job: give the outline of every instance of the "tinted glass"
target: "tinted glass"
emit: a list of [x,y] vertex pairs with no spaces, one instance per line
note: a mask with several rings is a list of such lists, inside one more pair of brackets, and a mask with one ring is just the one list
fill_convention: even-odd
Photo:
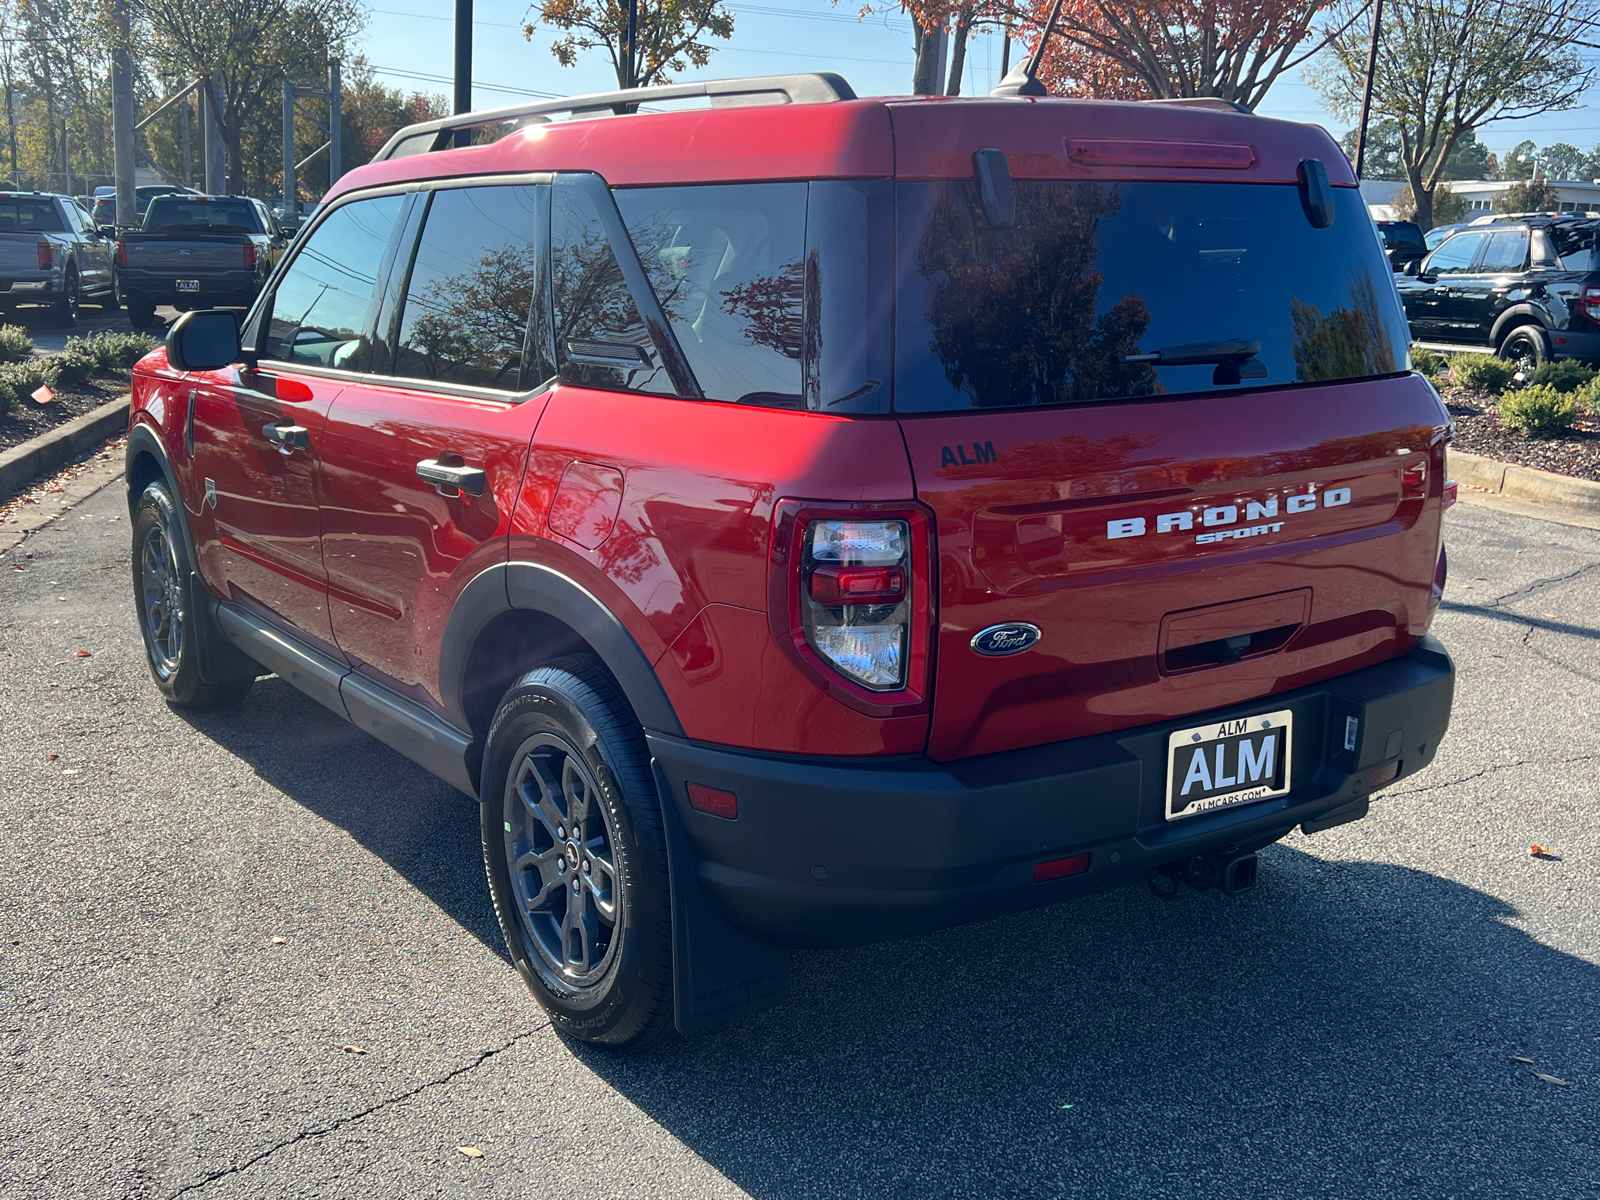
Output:
[[255,208],[248,201],[165,196],[151,201],[145,215],[143,230],[147,232],[178,232],[265,233]]
[[410,270],[396,343],[394,374],[513,391],[519,383],[530,308],[541,271],[539,256],[541,214],[540,189],[530,185],[443,189],[432,196]]
[[1425,272],[1431,274],[1444,274],[1463,273],[1469,270],[1480,246],[1487,235],[1481,232],[1459,234],[1445,241],[1425,263]]
[[1261,344],[1253,386],[1364,377],[1405,369],[1408,334],[1389,269],[1357,191],[1334,188],[1336,221],[1325,230],[1311,227],[1293,186],[1173,183],[1078,183],[1017,181],[1015,224],[991,228],[979,203],[975,182],[898,184],[895,409],[902,411],[1019,406],[1209,391],[1237,385],[1240,375],[1215,364],[1168,365],[1142,358],[1166,348],[1239,339]]
[[888,412],[894,304],[894,188],[888,181],[832,181],[811,183],[807,219],[807,252],[809,311],[806,368],[808,407],[829,412]]
[[0,232],[34,232],[57,233],[66,231],[54,202],[46,199],[24,199],[0,198]]
[[329,367],[354,369],[359,365],[368,309],[375,292],[378,271],[403,202],[402,196],[394,195],[355,201],[337,208],[308,236],[275,291],[261,351],[266,358]]
[[1416,250],[1424,249],[1425,244],[1420,227],[1412,223],[1383,223],[1379,228],[1386,248]]
[[707,399],[797,407],[803,404],[801,366],[804,335],[804,256],[807,186],[803,182],[617,190],[613,194],[643,268]]
[[568,383],[597,388],[675,394],[674,386],[629,290],[605,227],[585,180],[560,176],[552,187],[551,262],[557,362],[561,378]]
[[1484,273],[1507,272],[1519,272],[1523,270],[1529,247],[1529,233],[1525,230],[1510,230],[1490,233],[1485,250],[1476,271]]
[[1573,271],[1588,271],[1594,269],[1596,233],[1595,227],[1581,227],[1573,229],[1556,229],[1551,232],[1562,269]]

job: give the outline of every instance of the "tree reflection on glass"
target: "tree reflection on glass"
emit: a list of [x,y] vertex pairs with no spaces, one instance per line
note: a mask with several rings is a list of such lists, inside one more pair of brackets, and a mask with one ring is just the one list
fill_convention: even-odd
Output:
[[1291,296],[1291,316],[1294,332],[1292,351],[1298,380],[1306,382],[1345,379],[1390,373],[1398,369],[1371,274],[1364,270],[1351,270],[1346,283],[1351,305],[1336,307],[1325,317],[1316,305]]
[[538,261],[535,246],[527,244],[487,249],[478,260],[459,273],[430,280],[421,293],[409,296],[397,357],[397,374],[498,387],[515,386],[526,322],[538,276]]
[[1151,395],[1161,390],[1150,365],[1118,363],[1118,355],[1134,354],[1151,317],[1143,299],[1134,293],[1123,297],[1095,316],[1103,275],[1096,265],[1098,227],[1121,206],[1116,185],[1033,183],[1016,183],[1016,221],[1011,227],[991,228],[978,202],[974,183],[944,184],[917,245],[918,266],[929,285],[925,294],[931,347],[951,384],[965,392],[977,407],[1001,407]]
[[743,321],[742,334],[752,344],[769,348],[789,359],[799,360],[804,344],[804,271],[802,262],[797,260],[782,265],[774,274],[760,276],[722,291],[722,309]]

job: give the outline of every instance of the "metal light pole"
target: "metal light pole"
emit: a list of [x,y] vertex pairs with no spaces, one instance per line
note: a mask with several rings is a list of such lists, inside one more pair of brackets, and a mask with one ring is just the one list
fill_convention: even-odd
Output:
[[1364,161],[1373,86],[1378,50],[1383,0],[1374,0],[1374,14],[1370,34],[1369,51],[1360,111],[1358,138],[1354,167],[1358,181],[1363,177]]
[[638,29],[638,0],[627,0],[627,25],[624,73],[626,88],[635,88],[638,84],[638,57],[636,48]]
[[127,3],[117,3],[114,9],[117,43],[113,50],[111,67],[113,112],[113,165],[116,200],[114,207],[114,224],[120,227],[137,226],[135,179],[134,123],[136,118],[131,57],[129,48],[130,18]]
[[[455,23],[454,113],[460,114],[472,111],[472,74],[473,0],[456,0]],[[461,129],[455,132],[455,145],[460,146],[470,145],[471,130]]]

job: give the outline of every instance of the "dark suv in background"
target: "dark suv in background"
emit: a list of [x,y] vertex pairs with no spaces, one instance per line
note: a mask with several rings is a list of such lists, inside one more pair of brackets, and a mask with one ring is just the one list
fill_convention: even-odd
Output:
[[1407,263],[1420,261],[1428,252],[1423,232],[1413,221],[1378,221],[1377,227],[1383,242],[1386,256],[1392,268],[1397,271],[1403,269]]
[[1551,359],[1600,360],[1600,271],[1596,271],[1596,239],[1600,232],[1600,218],[1531,215],[1471,226],[1449,238],[1417,265],[1396,278],[1414,341],[1449,351],[1472,350],[1496,353],[1529,369]]

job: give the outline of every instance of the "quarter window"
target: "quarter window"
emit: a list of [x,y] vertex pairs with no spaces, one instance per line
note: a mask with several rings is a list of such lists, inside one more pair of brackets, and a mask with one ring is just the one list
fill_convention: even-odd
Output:
[[1481,262],[1477,270],[1481,273],[1500,273],[1521,272],[1527,259],[1529,244],[1529,233],[1525,230],[1510,230],[1490,233]]
[[274,294],[261,352],[268,359],[325,367],[360,369],[368,310],[374,298],[378,273],[404,199],[399,194],[354,201],[333,211],[318,225],[292,262]]
[[394,375],[511,391],[519,387],[529,316],[540,275],[541,188],[516,185],[444,189],[433,194],[409,272],[395,352]]

